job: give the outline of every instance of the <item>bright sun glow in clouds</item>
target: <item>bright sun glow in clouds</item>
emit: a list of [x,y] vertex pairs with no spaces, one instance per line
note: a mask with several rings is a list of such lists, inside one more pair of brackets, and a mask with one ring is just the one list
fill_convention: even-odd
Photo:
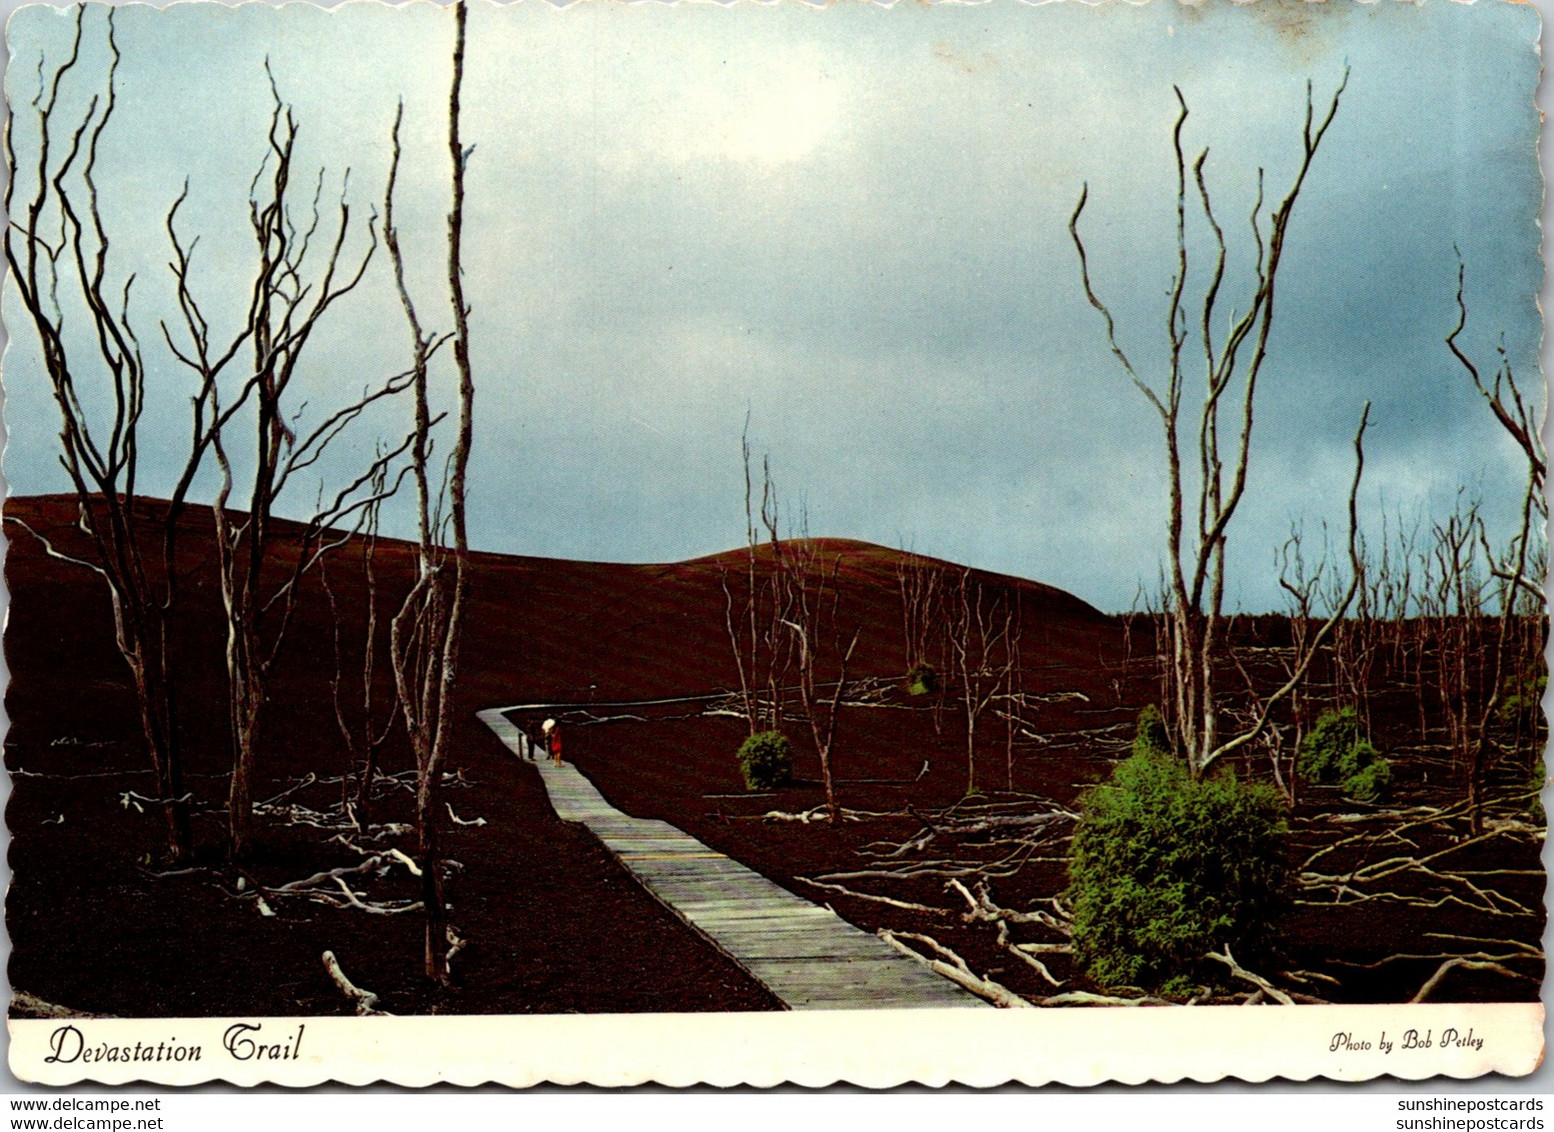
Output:
[[659,153],[680,160],[721,160],[769,166],[790,164],[809,158],[838,127],[842,114],[845,83],[816,57],[802,55],[752,61],[736,71],[733,65],[717,85],[695,85],[665,106]]
[[808,156],[834,127],[841,107],[841,83],[807,68],[796,68],[771,78],[761,89],[747,93],[747,97],[723,107],[724,121],[719,142],[723,153],[730,159],[775,164],[795,162]]

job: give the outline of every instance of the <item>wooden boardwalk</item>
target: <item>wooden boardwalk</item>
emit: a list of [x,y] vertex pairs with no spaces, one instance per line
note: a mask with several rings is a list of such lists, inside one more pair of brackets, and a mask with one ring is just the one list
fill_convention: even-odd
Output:
[[[555,767],[546,757],[535,763],[559,818],[586,825],[653,896],[772,991],[790,1009],[982,1008],[988,1004],[895,951],[880,939],[852,925],[830,910],[787,891],[759,874],[664,821],[629,817],[611,806],[589,780],[570,764]],[[526,754],[526,739],[499,709],[477,714],[518,757]]]

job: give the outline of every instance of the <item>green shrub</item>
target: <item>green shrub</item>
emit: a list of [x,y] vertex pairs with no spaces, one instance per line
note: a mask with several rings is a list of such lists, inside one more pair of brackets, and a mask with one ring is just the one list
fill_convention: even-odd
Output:
[[1345,781],[1356,776],[1380,759],[1380,754],[1368,739],[1359,738],[1346,750],[1340,753],[1336,769],[1338,777]]
[[1135,738],[1132,749],[1132,754],[1149,756],[1156,755],[1167,756],[1171,755],[1171,742],[1160,713],[1156,705],[1150,704],[1141,710],[1137,721]]
[[907,693],[912,696],[919,696],[928,694],[938,690],[939,686],[938,674],[932,665],[925,663],[919,663],[911,668],[907,675]]
[[1184,987],[1183,979],[1223,977],[1223,971],[1203,962],[1204,953],[1229,945],[1240,960],[1251,964],[1271,951],[1273,922],[1287,900],[1289,881],[1284,800],[1269,786],[1240,783],[1227,768],[1195,782],[1181,762],[1157,754],[1138,753],[1118,766],[1108,782],[1091,789],[1081,799],[1082,813],[1073,844],[1067,898],[1074,910],[1073,944],[1076,960],[1103,986]]
[[[1298,770],[1304,781],[1315,783],[1331,782],[1347,776],[1340,766],[1347,757],[1351,762],[1354,749],[1361,740],[1357,714],[1351,706],[1338,711],[1329,710],[1322,713],[1316,725],[1301,741],[1298,754]],[[1346,773],[1351,774],[1360,767],[1355,766]]]
[[1344,779],[1342,788],[1345,795],[1360,802],[1373,803],[1384,801],[1389,796],[1392,775],[1390,763],[1385,759],[1374,757]]
[[763,731],[750,735],[739,748],[738,755],[742,773],[748,790],[754,791],[789,785],[792,779],[792,748],[788,739],[777,731]]
[[1502,685],[1500,701],[1495,711],[1494,722],[1499,729],[1506,732],[1514,732],[1522,721],[1532,719],[1534,732],[1541,734],[1544,724],[1541,712],[1541,701],[1547,685],[1547,674],[1529,675],[1519,681],[1514,677],[1507,678]]
[[1357,714],[1351,706],[1338,710],[1323,711],[1314,729],[1303,738],[1299,749],[1298,760],[1300,775],[1310,783],[1339,783],[1345,795],[1358,801],[1372,803],[1385,800],[1390,792],[1392,768],[1369,739],[1362,735]]

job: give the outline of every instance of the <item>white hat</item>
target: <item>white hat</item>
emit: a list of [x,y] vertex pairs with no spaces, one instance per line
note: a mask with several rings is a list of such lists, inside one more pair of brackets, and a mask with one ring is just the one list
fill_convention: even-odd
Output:
[[546,719],[542,725],[542,731],[547,734],[555,728],[556,724],[555,719]]

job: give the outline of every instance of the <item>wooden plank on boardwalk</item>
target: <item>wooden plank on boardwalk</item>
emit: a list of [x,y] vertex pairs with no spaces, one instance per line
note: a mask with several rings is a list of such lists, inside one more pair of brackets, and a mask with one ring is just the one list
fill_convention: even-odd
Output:
[[[663,820],[632,818],[611,806],[593,784],[572,765],[556,766],[543,757],[534,763],[559,819],[586,825],[652,895],[767,987],[790,1009],[979,1008],[988,1004],[895,951],[879,939],[840,918],[835,913],[789,891]],[[524,755],[523,733],[495,709],[476,713],[515,754]]]

